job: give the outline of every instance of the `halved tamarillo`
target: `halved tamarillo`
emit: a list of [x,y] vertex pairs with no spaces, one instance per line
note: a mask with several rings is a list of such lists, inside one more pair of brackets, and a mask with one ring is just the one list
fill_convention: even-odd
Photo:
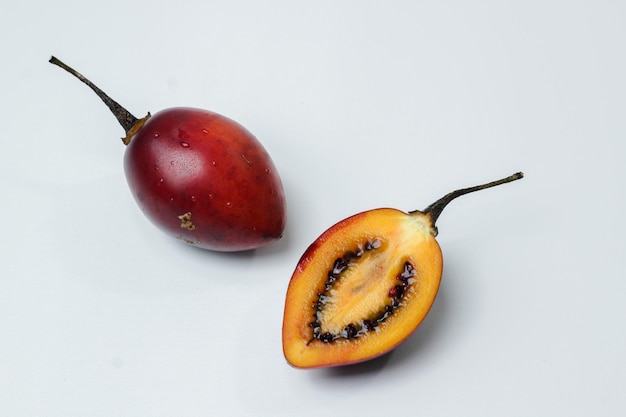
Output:
[[370,360],[392,350],[409,337],[424,319],[434,302],[442,276],[443,260],[440,247],[435,238],[438,233],[435,223],[443,210],[450,202],[459,196],[521,179],[524,173],[519,172],[503,179],[477,186],[453,191],[421,211],[404,212],[390,207],[366,211],[347,218],[330,227],[310,245],[298,262],[287,289],[282,334],[284,355],[289,364],[298,368],[314,368],[344,365]]

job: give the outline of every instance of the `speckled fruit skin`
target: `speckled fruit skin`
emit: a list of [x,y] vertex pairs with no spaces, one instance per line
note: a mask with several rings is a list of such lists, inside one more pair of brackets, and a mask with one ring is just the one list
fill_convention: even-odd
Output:
[[164,232],[187,243],[201,248],[218,251],[243,251],[257,248],[275,241],[282,236],[286,221],[286,205],[282,183],[269,155],[258,140],[246,129],[232,120],[216,113],[194,108],[171,108],[159,112],[150,117],[128,144],[124,159],[124,167],[128,183],[136,202],[148,218]]

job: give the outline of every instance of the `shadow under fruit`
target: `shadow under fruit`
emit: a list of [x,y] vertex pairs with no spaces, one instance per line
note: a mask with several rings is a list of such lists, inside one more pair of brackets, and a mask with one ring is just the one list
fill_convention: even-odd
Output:
[[435,224],[443,209],[455,198],[473,192],[521,179],[524,175],[520,172],[503,179],[449,193],[422,211],[405,212],[389,208],[370,210],[346,218],[328,229],[310,245],[298,262],[287,289],[282,332],[284,356],[290,365],[299,368],[314,368],[347,365],[372,359],[391,351],[410,336],[422,322],[433,304],[439,288],[443,266],[443,257],[436,239],[438,232]]

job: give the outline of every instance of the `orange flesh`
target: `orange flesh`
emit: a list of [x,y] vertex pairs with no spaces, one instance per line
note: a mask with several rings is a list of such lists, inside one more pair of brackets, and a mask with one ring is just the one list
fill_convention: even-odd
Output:
[[[432,305],[438,290],[442,272],[442,256],[428,215],[418,212],[406,213],[393,209],[378,209],[361,213],[341,221],[322,234],[307,250],[300,260],[290,282],[286,299],[283,327],[283,348],[286,359],[293,367],[306,368],[344,365],[368,360],[390,351],[403,341],[419,326]],[[416,270],[397,307],[372,330],[364,331],[354,338],[339,337],[328,343],[315,338],[311,323],[317,320],[321,333],[328,332],[337,335],[349,325],[374,317],[386,305],[391,304],[389,290],[399,283],[398,277],[407,262]],[[336,282],[328,290],[326,283],[335,261],[352,252],[357,252],[365,243],[377,241],[381,245],[348,262],[349,266],[339,275]],[[319,307],[320,292],[324,294],[323,306]]]

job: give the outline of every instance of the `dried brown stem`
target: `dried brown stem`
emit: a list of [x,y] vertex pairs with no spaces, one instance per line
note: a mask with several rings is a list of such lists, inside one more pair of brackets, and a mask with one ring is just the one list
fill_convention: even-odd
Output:
[[122,139],[124,144],[128,144],[133,136],[151,115],[149,114],[142,119],[138,119],[118,103],[112,99],[105,93],[88,79],[78,72],[52,55],[49,62],[65,70],[77,78],[93,90],[107,106],[114,115],[120,124],[124,129],[126,133],[126,137]]

